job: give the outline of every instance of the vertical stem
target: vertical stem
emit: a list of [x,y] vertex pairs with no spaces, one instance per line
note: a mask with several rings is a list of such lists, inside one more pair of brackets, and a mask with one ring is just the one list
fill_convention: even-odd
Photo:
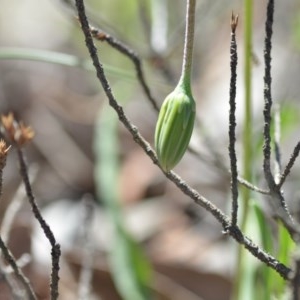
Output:
[[192,65],[193,46],[194,36],[195,13],[196,0],[187,0],[186,22],[185,33],[184,51],[183,56],[183,60],[181,76],[180,82],[181,82],[186,86],[184,87],[190,88],[191,69]]
[[229,116],[229,151],[231,174],[231,193],[232,201],[231,222],[231,226],[237,226],[238,204],[238,184],[237,180],[238,176],[237,165],[237,160],[235,148],[236,136],[235,129],[236,131],[236,119],[235,115],[236,111],[236,81],[237,75],[236,71],[238,59],[237,56],[237,46],[236,41],[235,32],[238,22],[238,16],[235,16],[232,12],[231,23],[231,34],[230,57],[230,67],[231,71],[230,86],[230,92],[229,103],[230,107]]
[[267,18],[265,27],[266,33],[265,41],[264,58],[265,64],[264,87],[264,102],[265,102],[263,114],[264,116],[264,128],[263,132],[264,138],[263,155],[264,157],[263,162],[263,166],[265,177],[270,189],[275,186],[275,182],[271,170],[271,135],[270,131],[271,125],[271,111],[273,102],[272,99],[271,86],[272,82],[271,69],[271,61],[272,39],[273,32],[272,25],[273,27],[274,9],[274,1],[269,0],[267,8]]
[[[245,97],[244,125],[243,136],[243,150],[244,154],[243,161],[243,175],[246,180],[251,182],[252,176],[252,127],[252,103],[251,99],[252,95],[251,88],[252,90],[252,30],[253,8],[253,0],[244,0],[245,7],[244,16],[245,21],[244,22],[245,26],[244,31],[245,40],[244,45],[244,75]],[[238,253],[236,275],[236,284],[234,288],[234,293],[233,298],[238,300],[241,288],[240,280],[241,282],[244,272],[244,257],[245,251],[242,247],[238,247]],[[250,190],[246,188],[241,189],[243,202],[241,217],[241,230],[244,231],[247,221],[249,206],[249,202],[251,194]]]

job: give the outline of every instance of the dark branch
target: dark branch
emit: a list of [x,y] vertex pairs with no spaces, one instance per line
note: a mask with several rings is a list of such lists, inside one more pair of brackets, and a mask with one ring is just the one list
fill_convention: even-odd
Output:
[[51,299],[53,300],[58,299],[58,295],[59,271],[60,245],[57,243],[49,225],[46,222],[42,216],[35,200],[32,190],[28,174],[27,168],[21,148],[17,146],[17,150],[20,167],[20,172],[23,182],[25,186],[26,193],[34,215],[43,230],[46,237],[49,241],[52,248],[51,250],[52,264],[51,282],[50,285]]
[[273,31],[272,28],[273,24],[274,4],[274,0],[269,0],[267,8],[267,16],[265,28],[266,32],[265,42],[264,57],[265,64],[264,87],[264,102],[265,100],[263,115],[264,113],[264,129],[263,131],[264,139],[263,156],[264,154],[263,166],[265,177],[269,187],[273,191],[275,188],[275,183],[273,175],[272,175],[270,162],[271,156],[271,137],[270,133],[271,121],[272,96],[271,91],[271,85],[272,81],[271,72],[271,61],[272,39],[272,35]]
[[271,90],[272,79],[271,72],[271,58],[273,26],[274,8],[274,0],[269,0],[267,7],[267,15],[265,27],[266,35],[265,39],[264,60],[265,64],[264,87],[264,129],[263,134],[264,138],[263,157],[263,168],[266,181],[270,190],[271,200],[270,202],[273,208],[275,214],[283,223],[285,225],[291,236],[295,240],[300,240],[300,232],[298,227],[296,227],[288,210],[286,204],[283,194],[280,188],[276,183],[273,175],[271,171],[271,136],[270,132],[271,122],[272,97]]
[[229,103],[230,107],[229,116],[229,152],[231,175],[231,187],[232,201],[231,222],[234,227],[237,223],[238,205],[238,179],[237,160],[235,148],[236,136],[235,129],[236,131],[236,119],[235,115],[236,109],[236,104],[235,100],[236,96],[236,84],[237,74],[236,72],[238,60],[237,53],[237,47],[235,33],[238,22],[238,16],[234,16],[232,12],[231,23],[231,35],[230,58],[230,62],[231,76],[230,80]]

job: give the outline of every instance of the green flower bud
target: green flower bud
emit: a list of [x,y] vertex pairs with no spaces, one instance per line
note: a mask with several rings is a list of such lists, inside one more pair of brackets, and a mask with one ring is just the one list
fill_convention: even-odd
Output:
[[159,162],[164,171],[170,171],[182,158],[188,146],[192,134],[195,117],[195,102],[189,88],[181,82],[166,98],[163,103],[160,111],[156,127],[155,136],[155,146]]

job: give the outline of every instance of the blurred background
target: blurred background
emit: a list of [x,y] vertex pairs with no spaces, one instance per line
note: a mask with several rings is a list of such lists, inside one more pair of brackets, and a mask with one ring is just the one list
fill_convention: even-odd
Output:
[[[71,0],[0,0],[0,110],[2,115],[12,111],[17,118],[33,128],[36,135],[25,151],[35,195],[42,212],[62,247],[60,299],[80,299],[80,276],[86,251],[93,253],[92,276],[89,299],[121,299],[112,281],[107,257],[112,246],[113,234],[110,215],[107,211],[94,175],[99,155],[95,150],[99,131],[105,131],[101,120],[109,109],[106,97],[92,67]],[[142,248],[153,268],[152,288],[161,299],[200,299],[211,300],[230,299],[235,269],[236,243],[222,235],[222,227],[208,213],[185,196],[169,181],[136,144],[122,125],[118,124],[116,134],[118,179],[108,188],[117,192],[127,230]],[[191,143],[200,155],[187,153],[175,170],[188,183],[225,212],[230,211],[230,179],[228,171],[227,136],[228,120],[230,19],[232,10],[240,16],[237,32],[239,62],[237,90],[237,135],[238,156],[242,157],[240,139],[242,135],[244,91],[243,74],[243,0],[218,1],[198,0],[197,5],[192,87],[197,104],[197,123]],[[118,39],[139,55],[147,82],[153,96],[160,105],[167,94],[175,87],[181,71],[185,18],[185,1],[163,0],[127,0],[93,1],[85,1],[90,23]],[[295,144],[300,138],[296,123],[299,119],[300,31],[300,4],[298,0],[276,1],[273,47],[273,100],[281,105],[286,129],[282,134],[282,161],[286,163]],[[16,153],[11,150],[4,173],[4,186],[0,206],[1,225],[12,201],[20,201],[9,235],[9,246],[16,258],[24,258],[24,254],[30,254],[25,270],[41,300],[49,298],[50,248],[32,215],[21,184]],[[157,114],[139,84],[132,61],[104,42],[97,41],[96,46],[114,95],[129,117],[152,146]],[[254,1],[253,61],[253,109],[255,144],[255,183],[263,186],[261,165],[263,86],[263,50],[266,1]],[[296,215],[299,208],[296,201],[299,197],[299,167],[291,173],[285,192]],[[0,283],[1,299],[12,299],[5,282]]]

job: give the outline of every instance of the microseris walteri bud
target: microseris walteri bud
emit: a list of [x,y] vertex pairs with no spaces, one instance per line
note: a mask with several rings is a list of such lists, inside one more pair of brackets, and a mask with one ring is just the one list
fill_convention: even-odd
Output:
[[166,98],[163,103],[159,115],[156,127],[155,136],[155,146],[159,162],[163,170],[168,171],[172,169],[180,161],[187,149],[193,131],[195,116],[195,102],[192,96],[190,89],[185,87],[184,83],[180,83]]
[[192,59],[194,33],[195,11],[196,0],[187,0],[187,7],[183,61],[181,75],[179,82],[176,87],[166,98],[163,103],[159,114],[155,132],[155,146],[159,162],[162,169],[167,172],[177,165],[186,151],[193,131],[195,116],[195,102],[192,95],[190,79],[191,75]]

